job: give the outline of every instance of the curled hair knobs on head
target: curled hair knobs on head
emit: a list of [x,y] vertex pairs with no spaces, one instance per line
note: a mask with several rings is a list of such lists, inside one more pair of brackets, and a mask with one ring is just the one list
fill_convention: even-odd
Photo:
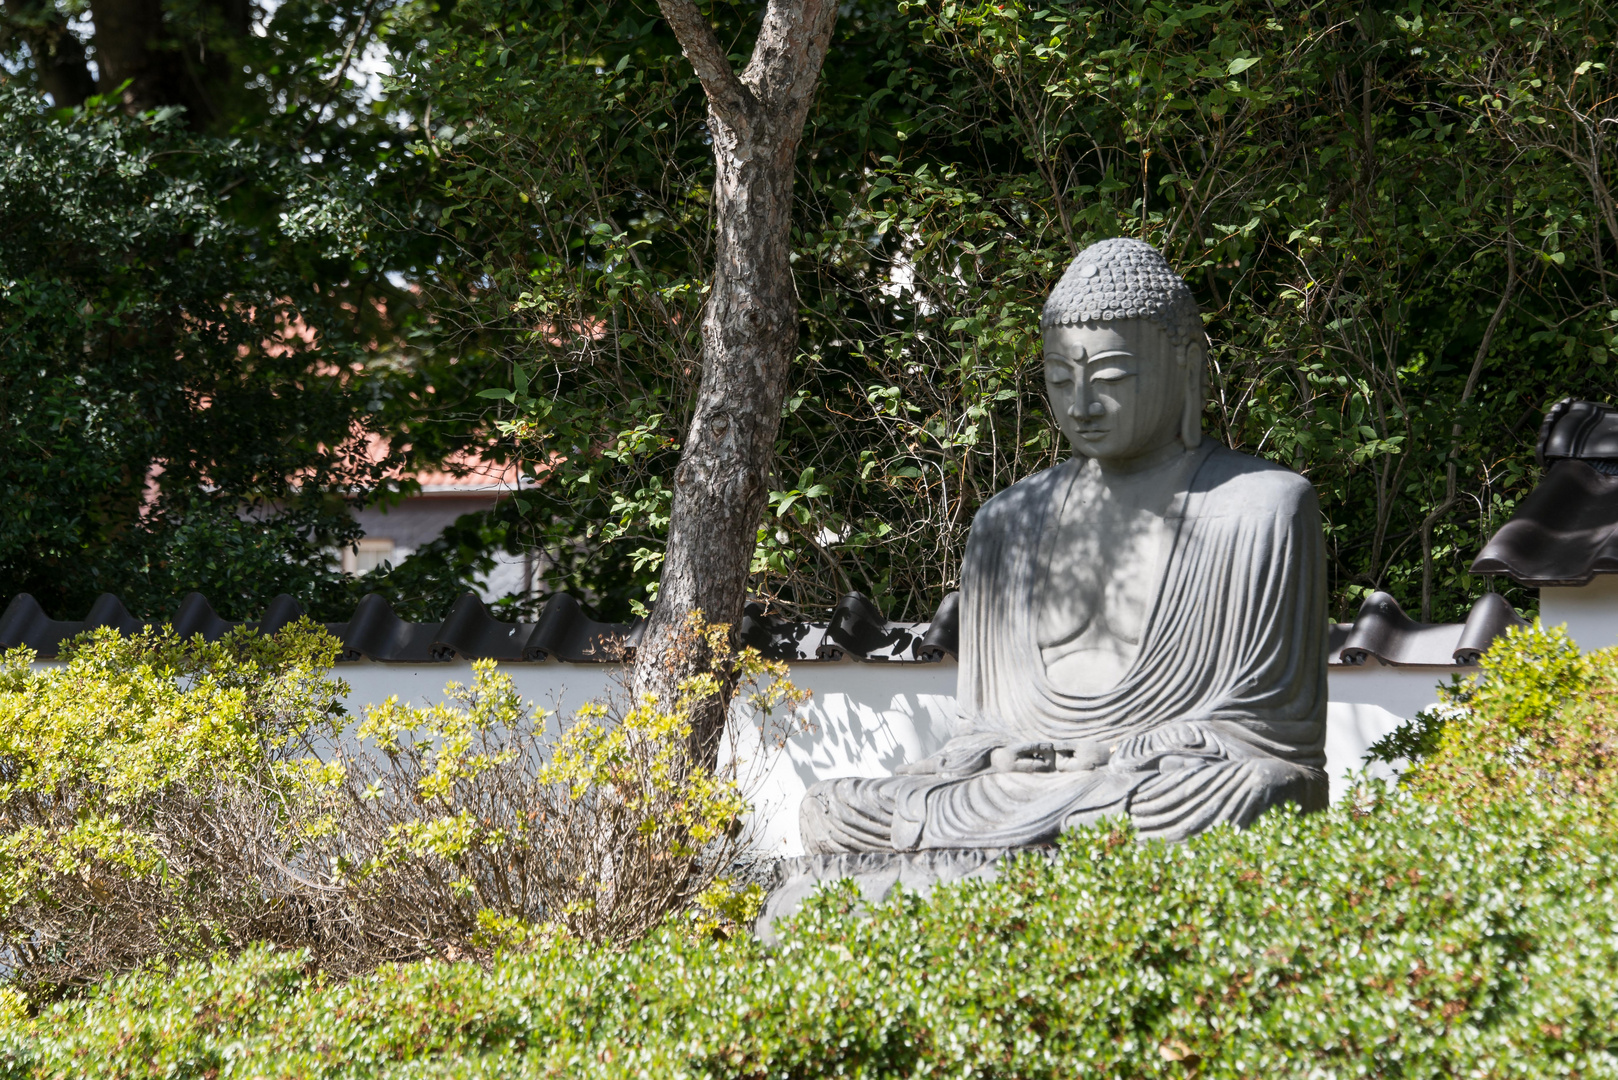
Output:
[[1176,350],[1205,340],[1197,304],[1188,287],[1156,248],[1140,239],[1114,238],[1096,242],[1082,251],[1073,261],[1049,295],[1041,316],[1041,328],[1137,318],[1149,319],[1164,329]]

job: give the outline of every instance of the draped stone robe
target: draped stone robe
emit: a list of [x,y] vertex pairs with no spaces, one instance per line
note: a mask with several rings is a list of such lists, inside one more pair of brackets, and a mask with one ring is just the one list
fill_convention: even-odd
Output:
[[[818,853],[1020,846],[1052,840],[1063,828],[1109,815],[1128,815],[1142,835],[1182,839],[1221,821],[1244,825],[1282,800],[1315,810],[1325,805],[1326,591],[1323,539],[1315,494],[1303,477],[1266,462],[1205,442],[1178,462],[1183,477],[1164,520],[1174,539],[1134,663],[1115,687],[1100,693],[1076,694],[1048,680],[1035,631],[1060,510],[1082,460],[1076,458],[1020,482],[986,502],[974,520],[962,572],[957,735],[913,775],[824,781],[807,793],[800,816],[806,849]],[[990,749],[1012,743],[1073,740],[1097,743],[1106,764],[1082,772],[987,772]]]

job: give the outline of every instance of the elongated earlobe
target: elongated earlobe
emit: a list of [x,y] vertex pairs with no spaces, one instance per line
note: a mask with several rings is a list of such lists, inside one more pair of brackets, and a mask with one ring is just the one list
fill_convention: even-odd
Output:
[[1193,344],[1182,349],[1181,359],[1185,370],[1185,393],[1180,428],[1180,438],[1187,450],[1195,450],[1200,444],[1202,433],[1202,415],[1204,404],[1203,369],[1204,365],[1202,350]]

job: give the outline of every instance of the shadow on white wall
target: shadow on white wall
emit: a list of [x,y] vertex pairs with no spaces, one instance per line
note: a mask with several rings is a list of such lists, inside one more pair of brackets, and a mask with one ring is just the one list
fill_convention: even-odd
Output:
[[[791,737],[781,740],[782,718],[764,722],[742,714],[722,752],[731,756],[754,803],[753,841],[762,852],[784,856],[802,854],[797,812],[806,789],[817,781],[848,776],[879,777],[935,751],[949,738],[956,712],[956,664],[794,664],[793,681],[813,693]],[[1334,799],[1348,789],[1347,777],[1361,768],[1366,748],[1437,699],[1436,687],[1462,668],[1383,666],[1372,659],[1362,666],[1331,668],[1326,752]],[[353,687],[345,702],[357,720],[366,704],[379,703],[391,694],[418,704],[440,700],[446,681],[471,682],[469,663],[418,666],[362,663],[342,666],[337,672]],[[511,675],[519,692],[536,705],[566,715],[578,706],[619,690],[620,669],[616,665],[506,664],[501,670]],[[1380,765],[1372,775],[1392,776],[1392,769]]]

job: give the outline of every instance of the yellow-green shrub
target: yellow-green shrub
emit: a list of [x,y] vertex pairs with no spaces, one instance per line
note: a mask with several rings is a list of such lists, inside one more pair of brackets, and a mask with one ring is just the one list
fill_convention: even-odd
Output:
[[699,623],[688,629],[688,644],[703,636],[712,667],[681,682],[675,702],[618,699],[588,703],[547,736],[548,715],[524,703],[492,662],[477,662],[473,686],[449,685],[444,704],[410,709],[393,698],[369,712],[358,732],[376,751],[344,759],[345,781],[333,809],[342,822],[332,853],[343,885],[381,933],[406,934],[491,946],[531,940],[536,929],[607,943],[639,937],[672,912],[691,907],[700,928],[715,929],[748,921],[762,899],[758,886],[731,880],[730,867],[742,851],[741,824],[750,804],[734,759],[712,768],[692,758],[692,716],[732,682],[759,715],[775,715],[798,699],[782,664],[730,647],[726,628]]
[[692,909],[697,929],[718,929],[748,919],[759,901],[758,889],[729,879],[748,802],[733,762],[713,770],[691,760],[691,713],[732,684],[766,711],[794,699],[783,666],[728,648],[724,627],[690,629],[708,637],[717,668],[686,679],[675,702],[594,701],[548,731],[550,717],[522,700],[492,662],[476,664],[472,686],[449,685],[442,703],[411,709],[392,698],[367,714],[350,742],[342,742],[341,682],[328,674],[338,644],[321,630],[303,623],[268,639],[243,631],[212,644],[158,629],[126,639],[104,630],[73,644],[59,665],[35,671],[26,650],[9,652],[0,668],[0,939],[19,985],[38,995],[150,962],[239,950],[256,941],[307,949],[316,965],[341,974],[367,970],[381,961],[483,954],[558,933],[606,942],[637,937],[677,910]]
[[0,938],[22,983],[68,984],[157,955],[204,952],[257,939],[283,937],[304,915],[291,903],[307,793],[336,779],[338,771],[311,758],[310,747],[336,730],[342,684],[328,676],[337,643],[322,631],[301,624],[269,639],[241,630],[213,643],[181,639],[165,628],[126,638],[105,628],[73,643],[59,665],[35,671],[28,650],[11,650],[0,662]]
[[1374,757],[1412,759],[1402,783],[1425,798],[1449,804],[1468,814],[1496,802],[1526,798],[1551,803],[1578,800],[1583,819],[1618,824],[1618,648],[1582,654],[1563,630],[1537,624],[1506,632],[1481,659],[1479,675],[1440,689],[1440,705],[1372,749]]
[[1000,880],[942,888],[925,902],[905,894],[866,910],[844,891],[814,898],[771,950],[745,937],[722,942],[669,931],[620,948],[556,938],[484,965],[431,962],[391,966],[346,982],[310,975],[305,954],[255,950],[237,958],[108,982],[80,1000],[56,1004],[0,1033],[0,1074],[67,1080],[88,1074],[158,1080],[597,1077],[610,1078],[920,1077],[1081,1078],[1613,1077],[1618,1061],[1618,845],[1561,812],[1516,801],[1490,805],[1469,821],[1408,795],[1368,793],[1322,814],[1270,813],[1245,832],[1221,826],[1184,844],[1140,843],[1104,824],[1067,834],[1053,859],[1028,858],[1006,868]]

